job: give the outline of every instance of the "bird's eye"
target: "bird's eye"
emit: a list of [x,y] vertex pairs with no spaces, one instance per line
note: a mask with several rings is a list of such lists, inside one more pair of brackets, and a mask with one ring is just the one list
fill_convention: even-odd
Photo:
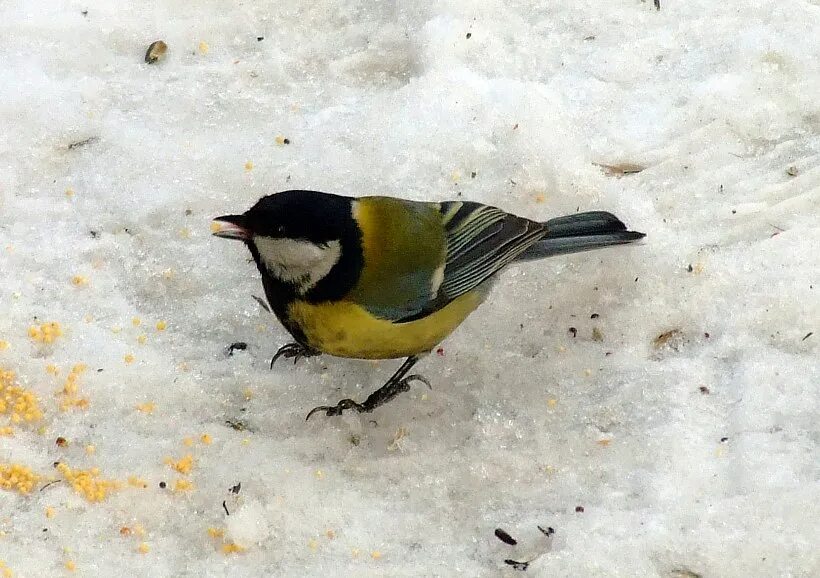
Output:
[[276,227],[276,232],[279,234],[284,234],[285,230],[285,229],[284,225],[280,225]]

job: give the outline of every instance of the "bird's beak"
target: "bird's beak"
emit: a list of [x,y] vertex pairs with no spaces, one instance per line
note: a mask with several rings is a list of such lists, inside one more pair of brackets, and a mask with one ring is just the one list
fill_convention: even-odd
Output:
[[245,215],[227,215],[215,218],[211,225],[211,231],[213,235],[224,238],[243,240],[249,240],[252,235],[251,231],[247,228]]

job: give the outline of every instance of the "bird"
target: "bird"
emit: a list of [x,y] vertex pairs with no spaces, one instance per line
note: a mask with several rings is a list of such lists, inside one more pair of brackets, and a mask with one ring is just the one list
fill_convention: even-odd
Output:
[[210,229],[215,236],[245,242],[258,269],[269,308],[295,341],[280,347],[271,360],[271,369],[278,358],[295,359],[323,354],[346,358],[373,359],[406,359],[387,382],[360,403],[348,398],[312,409],[306,419],[319,412],[334,417],[348,410],[366,414],[410,389],[411,382],[431,383],[420,374],[407,375],[417,362],[444,340],[485,300],[495,280],[508,265],[637,241],[646,235],[629,229],[612,213],[601,211],[582,212],[541,221],[525,218],[486,204],[463,200],[427,202],[384,196],[353,197],[308,190],[286,190],[265,196],[244,213],[215,217]]

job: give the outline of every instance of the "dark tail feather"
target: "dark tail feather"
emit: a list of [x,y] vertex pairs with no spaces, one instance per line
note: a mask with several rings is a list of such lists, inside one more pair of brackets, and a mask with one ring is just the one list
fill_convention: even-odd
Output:
[[516,260],[523,261],[539,259],[551,256],[579,252],[615,245],[629,243],[642,238],[646,234],[627,230],[623,222],[610,213],[601,211],[593,211],[555,218],[544,223],[547,232],[544,237],[522,253]]

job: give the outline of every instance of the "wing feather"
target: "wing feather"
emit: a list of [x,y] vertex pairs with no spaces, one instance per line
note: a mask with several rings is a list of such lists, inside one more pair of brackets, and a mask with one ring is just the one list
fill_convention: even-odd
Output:
[[442,281],[435,295],[421,311],[397,321],[404,322],[422,318],[442,308],[455,299],[477,287],[514,260],[529,247],[543,238],[546,232],[543,224],[509,214],[497,208],[472,202],[446,202],[439,205],[445,232],[446,255]]
[[[506,213],[497,208],[479,204],[465,202],[453,213],[453,217],[445,222],[447,254],[443,281],[439,289],[439,297],[444,296],[449,301],[479,285],[513,260],[530,246],[542,238],[545,232],[542,224]],[[445,216],[453,208],[444,206],[451,203],[442,203]]]

